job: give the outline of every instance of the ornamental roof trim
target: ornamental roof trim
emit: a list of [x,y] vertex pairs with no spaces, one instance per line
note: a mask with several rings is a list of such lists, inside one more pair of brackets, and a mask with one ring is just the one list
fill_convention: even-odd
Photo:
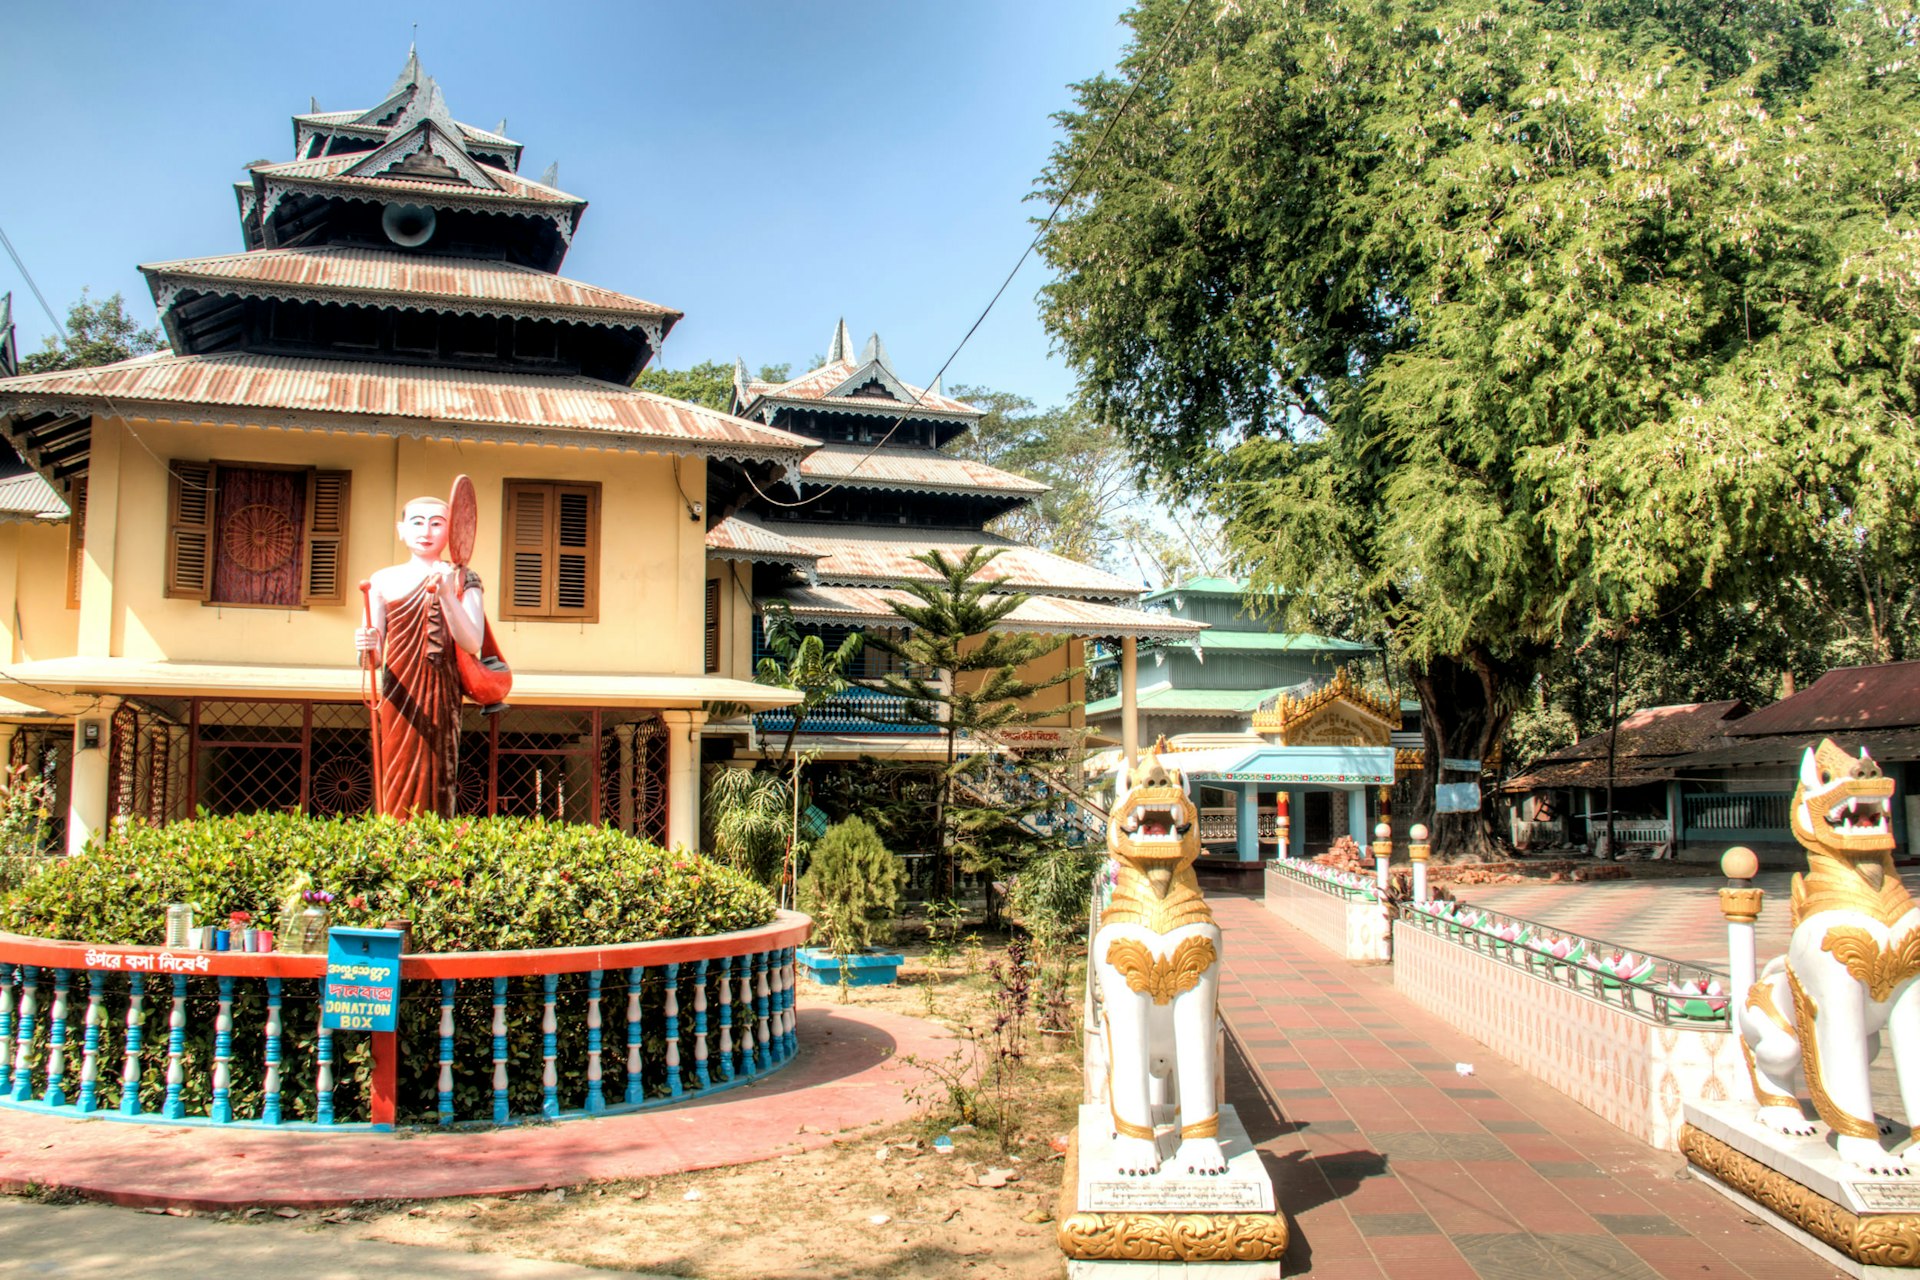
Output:
[[899,491],[995,495],[1008,494],[1032,496],[1050,492],[1050,486],[971,459],[923,449],[883,448],[827,443],[801,461],[801,475],[808,480],[830,481],[847,487]]
[[751,518],[736,514],[722,519],[705,535],[708,555],[716,559],[793,565],[811,571],[822,553],[770,530]]
[[157,353],[116,364],[0,379],[0,415],[113,413],[173,420],[416,437],[620,448],[791,463],[816,443],[809,439],[646,391],[576,375],[545,375],[233,353],[193,356]]
[[368,248],[325,246],[313,248],[263,249],[141,265],[159,310],[165,313],[181,292],[223,293],[301,301],[354,302],[374,298],[411,310],[483,315],[530,315],[646,330],[656,349],[665,332],[684,315],[677,310],[525,266],[496,260],[429,256]]
[[[996,630],[1090,637],[1180,638],[1204,626],[1126,606],[1052,595],[1031,594],[1012,612],[994,624]],[[900,624],[901,620],[891,606],[896,602],[910,604],[918,602],[910,592],[896,588],[817,585],[788,587],[771,597],[787,603],[797,621],[849,625]]]
[[544,204],[586,207],[585,199],[471,158],[468,162],[485,177],[490,187],[412,179],[392,179],[373,174],[351,172],[372,157],[381,155],[384,148],[370,153],[350,153],[254,165],[248,170],[258,178],[277,185],[299,184],[358,187],[389,193],[422,192],[451,195],[498,204],[510,201],[532,201]]
[[[859,359],[845,353],[784,383],[773,383],[755,379],[745,381],[743,413],[754,414],[766,403],[901,413],[905,411],[977,418],[983,415],[981,409],[945,395],[938,387],[920,388],[904,381],[894,371],[875,335]],[[876,379],[898,398],[855,397],[853,391]],[[835,335],[834,351],[845,352],[844,320]]]
[[[1004,583],[1015,590],[1033,590],[1095,598],[1135,600],[1141,589],[1106,571],[976,529],[945,529],[841,523],[782,525],[779,533],[823,553],[818,569],[822,582],[859,586],[886,586],[905,581],[936,581],[934,570],[912,557],[935,550],[955,559],[976,545],[1002,553],[980,571],[982,579]],[[1167,634],[1191,635],[1204,630],[1204,624],[1165,616]]]

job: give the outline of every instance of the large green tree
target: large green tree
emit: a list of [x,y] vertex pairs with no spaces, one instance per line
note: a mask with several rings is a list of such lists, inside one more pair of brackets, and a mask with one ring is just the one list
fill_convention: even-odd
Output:
[[39,373],[114,363],[155,351],[162,345],[163,339],[157,328],[140,326],[127,312],[120,292],[94,302],[86,289],[68,311],[63,333],[46,337],[40,350],[28,354],[20,360],[21,373]]
[[[1487,758],[1557,646],[1596,622],[1610,634],[1704,596],[1733,600],[1812,561],[1835,522],[1851,522],[1874,564],[1895,563],[1915,547],[1917,228],[1920,132],[1911,13],[1793,0],[1730,7],[1693,0],[1296,2],[1248,0],[1225,6],[1142,0],[1119,75],[1083,83],[1039,191],[1069,201],[1041,247],[1059,275],[1043,294],[1047,323],[1080,372],[1092,410],[1174,483],[1212,496],[1226,515],[1228,540],[1256,581],[1308,616],[1365,606],[1422,700],[1430,787],[1440,755]],[[1443,854],[1484,853],[1490,836],[1479,814],[1436,823]]]

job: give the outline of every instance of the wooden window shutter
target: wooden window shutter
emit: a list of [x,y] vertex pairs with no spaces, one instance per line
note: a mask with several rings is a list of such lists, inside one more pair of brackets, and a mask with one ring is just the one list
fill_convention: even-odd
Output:
[[305,595],[307,604],[343,604],[350,487],[350,471],[316,471],[309,474],[306,510],[305,549],[306,558]]
[[554,573],[553,616],[590,621],[597,620],[599,486],[595,485],[555,485],[553,492],[553,562]]
[[705,584],[705,656],[704,669],[706,673],[717,673],[720,669],[720,595],[721,585],[718,580],[710,579]]
[[597,621],[599,567],[598,562],[600,485],[508,480],[506,484],[506,535],[503,541],[503,570],[502,617],[508,619],[546,618]]
[[212,567],[212,536],[215,469],[211,463],[174,461],[169,468],[169,523],[164,590],[165,597],[206,601],[209,595]]
[[84,555],[88,477],[83,475],[74,479],[69,506],[67,562],[67,608],[79,609],[84,571]]
[[506,579],[501,604],[502,617],[543,617],[550,608],[550,587],[548,514],[551,508],[549,486],[508,481],[506,496],[506,530],[503,575]]

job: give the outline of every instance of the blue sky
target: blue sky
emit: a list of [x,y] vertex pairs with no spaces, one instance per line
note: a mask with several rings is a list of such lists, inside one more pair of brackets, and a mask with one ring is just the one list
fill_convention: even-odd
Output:
[[[992,0],[813,3],[736,0],[553,5],[420,2],[361,6],[71,3],[14,5],[0,49],[0,221],[59,314],[86,284],[99,294],[121,291],[144,320],[154,313],[136,264],[240,249],[232,186],[250,160],[291,158],[293,112],[374,106],[400,67],[417,21],[420,56],[459,119],[489,129],[504,115],[533,178],[557,159],[560,186],[591,201],[563,274],[675,307],[687,314],[665,345],[664,362],[675,369],[703,359],[803,365],[822,351],[843,314],[858,340],[879,329],[902,377],[923,384],[947,356],[1030,238],[1040,207],[1024,200],[1057,134],[1049,114],[1070,104],[1068,84],[1111,68],[1123,47],[1122,0]],[[1049,350],[1034,301],[1045,267],[1032,259],[947,375],[947,383],[990,385],[1052,404],[1072,395],[1072,373]],[[13,290],[22,350],[37,348],[49,327],[11,263],[0,257],[0,292]]]

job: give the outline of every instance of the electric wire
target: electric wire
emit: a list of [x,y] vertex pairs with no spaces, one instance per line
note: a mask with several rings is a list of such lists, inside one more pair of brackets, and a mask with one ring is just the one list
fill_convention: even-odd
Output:
[[[1121,119],[1125,117],[1142,85],[1159,69],[1197,4],[1197,0],[1188,0],[1152,55],[1150,68],[1134,79],[1116,110],[1108,118],[1090,153],[1075,169],[1071,183],[1056,200],[1003,280],[937,371],[929,386],[939,383],[991,313],[1066,206],[1080,193],[1083,180],[1093,169]],[[843,478],[809,496],[790,503],[768,496],[748,472],[742,471],[749,485],[764,502],[785,509],[802,508],[822,499],[847,483]],[[887,443],[929,392],[918,388],[912,402],[895,420],[883,437],[852,466],[855,472]]]

